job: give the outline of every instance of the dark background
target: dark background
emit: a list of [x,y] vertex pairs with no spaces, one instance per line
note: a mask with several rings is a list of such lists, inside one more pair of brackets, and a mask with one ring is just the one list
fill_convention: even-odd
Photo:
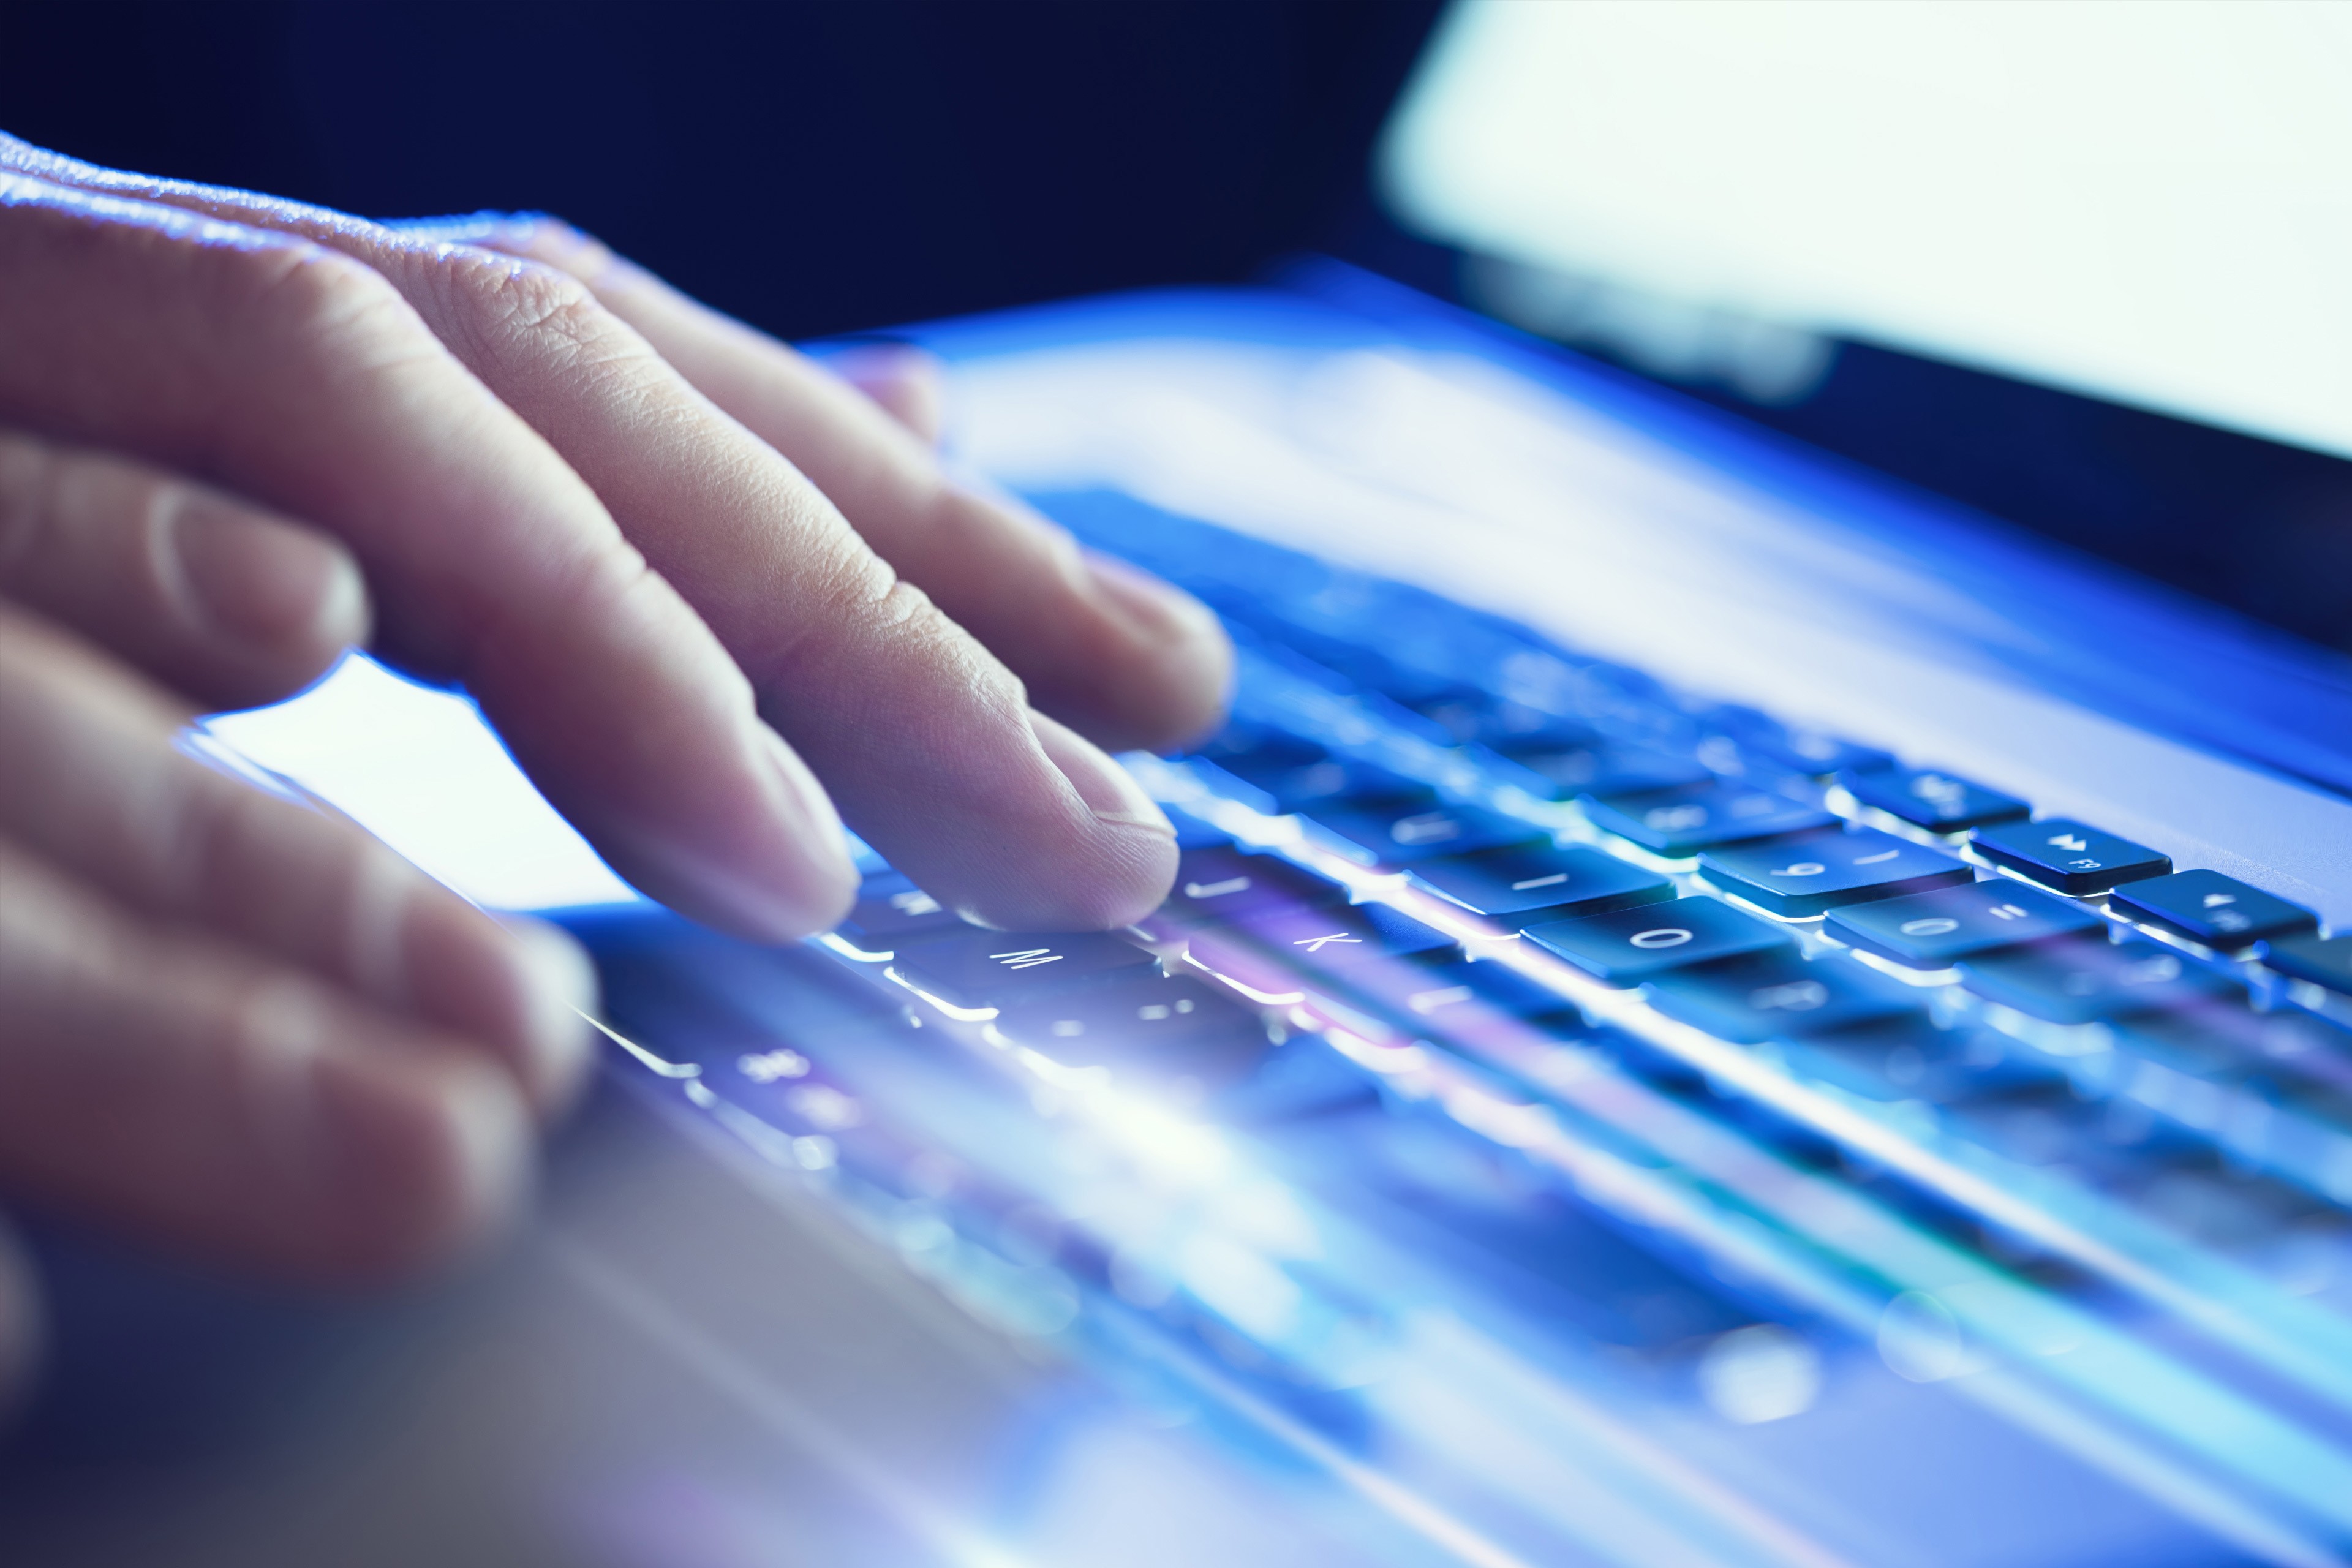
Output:
[[415,216],[499,207],[556,211],[709,301],[793,338],[834,333],[1107,289],[1248,277],[1279,253],[1332,247],[1359,218],[1366,151],[1442,0],[834,0],[624,5],[501,0],[320,0],[310,4],[0,3],[0,129],[105,164],[275,192],[373,216]]
[[[788,337],[828,335],[1073,294],[1160,283],[1244,280],[1287,253],[1326,250],[1450,296],[1454,258],[1388,226],[1368,200],[1364,171],[1379,122],[1441,6],[1440,0],[778,0],[764,4],[564,5],[528,0],[188,4],[0,1],[0,128],[108,164],[274,191],[375,216],[534,206],[561,213],[710,301]],[[2325,643],[2352,643],[2352,463],[1856,342],[1813,395],[1790,407],[1751,407],[1719,385],[1692,384],[1690,394]]]

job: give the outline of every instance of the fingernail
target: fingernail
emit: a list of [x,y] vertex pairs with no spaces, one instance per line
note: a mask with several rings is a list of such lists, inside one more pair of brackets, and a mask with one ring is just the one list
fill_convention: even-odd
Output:
[[1176,831],[1167,816],[1133,776],[1098,748],[1057,721],[1032,710],[1030,723],[1049,760],[1060,770],[1098,821],[1143,828],[1173,838]]
[[188,499],[173,513],[169,544],[194,610],[205,625],[236,640],[275,646],[299,638],[324,637],[339,644],[357,640],[365,631],[366,602],[363,584],[352,559],[327,542],[290,527],[268,522],[200,496]]

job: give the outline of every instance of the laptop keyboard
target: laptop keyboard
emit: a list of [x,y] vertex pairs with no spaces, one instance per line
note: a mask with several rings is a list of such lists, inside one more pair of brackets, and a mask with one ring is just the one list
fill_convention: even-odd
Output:
[[[1410,586],[1337,569],[1262,542],[1123,504],[1070,510],[1082,535],[1189,588],[1225,617],[1240,653],[1233,722],[1189,755],[1129,761],[1180,827],[1182,865],[1167,904],[1129,931],[1061,935],[975,931],[876,859],[853,919],[822,942],[849,971],[1036,1097],[1129,1096],[1192,1124],[1288,1129],[1295,1148],[1344,1126],[1358,1166],[1325,1195],[1341,1208],[1384,1182],[1413,1186],[1401,1213],[1436,1215],[1493,1175],[1437,1176],[1433,1127],[1558,1184],[1668,1255],[1737,1272],[1792,1319],[1865,1344],[1921,1382],[1992,1361],[2021,1363],[2125,1431],[2147,1432],[2352,1531],[2352,1495],[2336,1495],[2315,1449],[2281,1467],[2216,1424],[2262,1413],[2239,1386],[2249,1368],[2287,1380],[2352,1426],[2352,963],[2306,910],[2075,819],[2034,819],[2032,803],[1934,765],[1689,693]],[[919,1159],[840,1109],[858,1101],[789,1050],[797,1076],[779,1082],[761,1054],[714,1058],[696,1093],[714,1103],[765,1072],[767,1142],[805,1170],[866,1158],[899,1205]],[[1153,1302],[1102,1241],[1062,1243],[1058,1265],[1126,1302]],[[1311,1383],[1327,1344],[1291,1343],[1211,1300],[1194,1308]],[[1413,1173],[1366,1174],[1362,1116],[1400,1129],[1386,1151]],[[2204,1348],[2181,1362],[2116,1325],[2177,1323]],[[1497,1257],[1539,1256],[1543,1224],[1496,1239]]]

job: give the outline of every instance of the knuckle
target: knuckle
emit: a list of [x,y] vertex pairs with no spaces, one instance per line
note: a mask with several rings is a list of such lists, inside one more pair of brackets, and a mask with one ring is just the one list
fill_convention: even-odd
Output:
[[625,355],[625,340],[586,284],[555,267],[469,247],[445,250],[436,269],[437,288],[455,307],[454,320],[479,349],[495,353],[528,353],[553,368],[600,364]]
[[250,321],[263,336],[318,363],[364,368],[401,362],[437,349],[432,338],[391,281],[362,261],[311,242],[234,248],[226,266],[235,305],[231,318]]

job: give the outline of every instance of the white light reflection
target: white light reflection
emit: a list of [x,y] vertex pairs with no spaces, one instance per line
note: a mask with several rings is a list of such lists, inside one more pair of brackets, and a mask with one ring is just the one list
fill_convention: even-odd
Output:
[[1181,1250],[1177,1278],[1193,1296],[1258,1342],[1277,1343],[1288,1338],[1296,1327],[1303,1296],[1299,1287],[1276,1263],[1222,1235],[1208,1233],[1194,1237]]
[[1820,1355],[1809,1341],[1782,1326],[1761,1322],[1716,1337],[1702,1354],[1696,1373],[1702,1394],[1716,1413],[1737,1425],[1757,1425],[1790,1418],[1811,1408],[1819,1395],[1822,1379]]

